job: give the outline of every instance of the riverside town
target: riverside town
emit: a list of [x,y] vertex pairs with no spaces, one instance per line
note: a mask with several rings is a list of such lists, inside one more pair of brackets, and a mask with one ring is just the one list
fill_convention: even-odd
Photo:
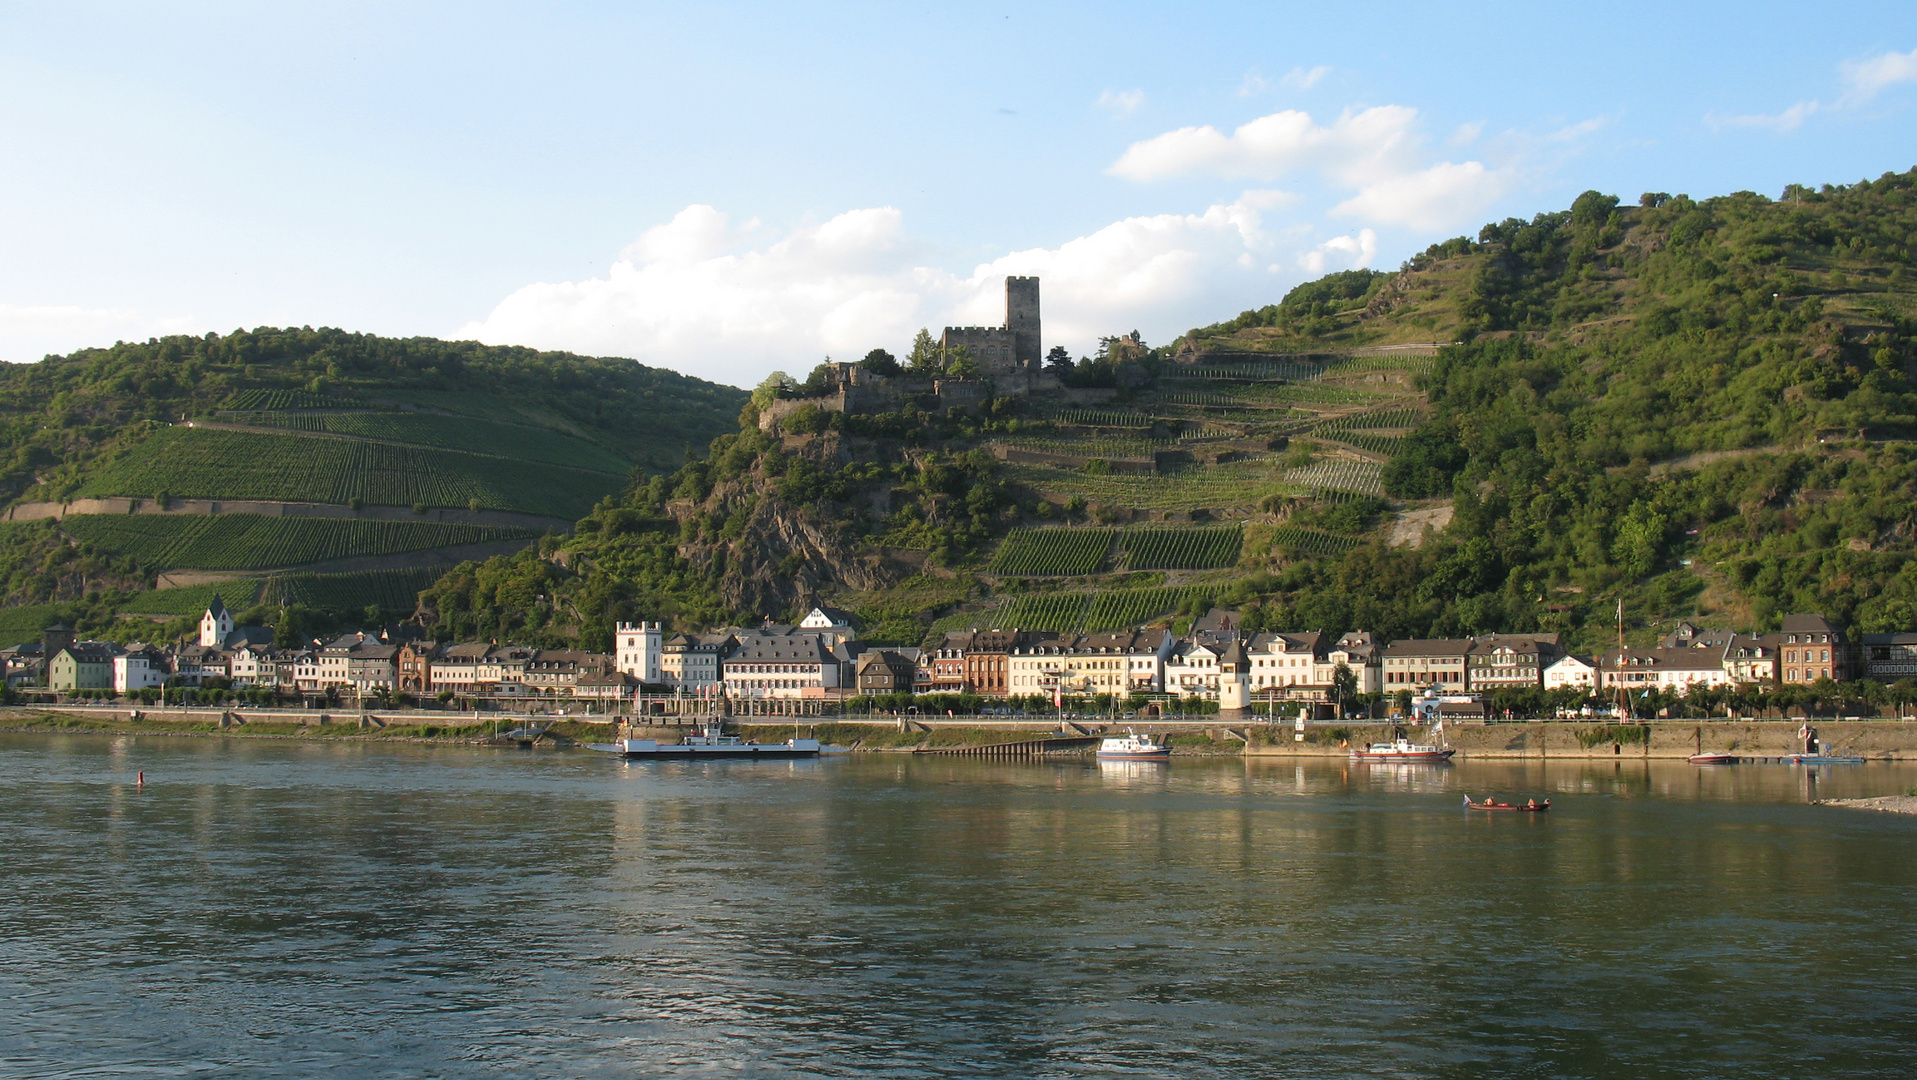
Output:
[[217,593],[201,617],[197,641],[167,646],[77,640],[68,625],[47,626],[40,640],[1,650],[9,692],[25,702],[103,702],[479,710],[593,717],[836,716],[874,713],[1108,713],[1140,718],[1220,714],[1230,717],[1448,720],[1733,717],[1902,714],[1917,703],[1917,634],[1866,634],[1855,644],[1820,615],[1787,615],[1776,633],[1744,633],[1680,623],[1653,647],[1613,649],[1590,657],[1564,651],[1558,634],[1499,634],[1376,642],[1368,632],[1244,632],[1237,612],[1213,608],[1180,633],[1164,626],[1094,634],[1058,634],[999,628],[951,631],[929,647],[876,647],[861,642],[851,615],[815,606],[798,622],[669,634],[654,622],[619,623],[614,654],[494,642],[433,642],[416,625],[396,624],[303,643],[276,643],[269,627],[239,626]]

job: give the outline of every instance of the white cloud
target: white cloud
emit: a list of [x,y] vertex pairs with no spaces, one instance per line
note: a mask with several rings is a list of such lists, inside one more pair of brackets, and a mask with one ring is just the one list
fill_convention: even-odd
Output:
[[[1298,264],[1310,278],[1321,277],[1331,268],[1352,269],[1368,267],[1377,253],[1377,237],[1372,229],[1363,229],[1354,237],[1349,235],[1336,237],[1319,245],[1313,250],[1299,254]],[[1342,267],[1333,265],[1342,262]]]
[[77,305],[22,306],[0,303],[0,356],[11,362],[33,362],[51,354],[64,354],[82,348],[103,346],[118,340],[144,340],[150,337],[190,332],[195,328],[192,318],[152,316],[131,308],[89,308]]
[[1917,48],[1908,53],[1892,52],[1858,61],[1846,61],[1840,65],[1840,71],[1847,86],[1846,104],[1861,104],[1870,100],[1883,90],[1898,83],[1917,82]]
[[[1308,244],[1301,230],[1268,228],[1263,214],[1296,198],[1283,191],[1255,190],[1195,214],[1162,214],[1127,218],[1054,247],[1010,252],[957,275],[935,265],[931,249],[907,236],[901,212],[890,207],[852,210],[821,223],[746,242],[723,213],[707,206],[690,206],[628,247],[603,278],[527,285],[503,299],[486,318],[457,330],[456,337],[625,357],[739,385],[752,385],[774,368],[803,373],[826,354],[849,360],[876,346],[900,352],[919,328],[1002,323],[1004,275],[1041,276],[1046,342],[1086,353],[1098,336],[1137,328],[1161,341],[1230,310],[1272,302],[1296,277],[1295,254]],[[1369,258],[1376,244],[1367,231],[1343,248],[1334,240],[1325,249],[1337,258]]]
[[1210,125],[1177,129],[1131,145],[1107,171],[1115,175],[1141,181],[1196,175],[1272,180],[1303,168],[1314,168],[1348,181],[1361,181],[1409,169],[1415,149],[1417,110],[1400,106],[1379,106],[1354,113],[1348,111],[1328,126],[1317,125],[1308,113],[1295,110],[1276,112],[1241,125],[1229,137]]
[[1295,67],[1279,80],[1283,85],[1302,90],[1311,88],[1333,69],[1329,66],[1321,65],[1307,69],[1300,67]]
[[1145,93],[1141,88],[1127,91],[1113,91],[1108,89],[1104,91],[1094,103],[1096,107],[1106,109],[1121,117],[1129,116],[1144,103]]
[[1421,230],[1440,229],[1458,221],[1471,219],[1506,193],[1514,178],[1509,172],[1488,169],[1477,161],[1460,163],[1443,162],[1423,170],[1387,178],[1363,188],[1358,194],[1332,208],[1331,214],[1384,224],[1398,224]]
[[1256,72],[1252,71],[1246,74],[1237,92],[1239,97],[1250,97],[1268,90],[1272,84]]
[[[1423,152],[1417,110],[1401,106],[1380,106],[1357,112],[1347,111],[1328,125],[1317,124],[1308,113],[1289,109],[1250,121],[1227,135],[1210,126],[1183,128],[1132,144],[1109,170],[1113,174],[1141,181],[1193,175],[1271,179],[1298,171],[1318,171],[1335,187],[1356,191],[1330,212],[1372,223],[1431,229],[1445,228],[1486,208],[1514,187],[1518,176],[1513,168],[1491,168],[1479,161],[1430,163]],[[1559,134],[1571,141],[1585,133],[1590,125],[1579,125]]]

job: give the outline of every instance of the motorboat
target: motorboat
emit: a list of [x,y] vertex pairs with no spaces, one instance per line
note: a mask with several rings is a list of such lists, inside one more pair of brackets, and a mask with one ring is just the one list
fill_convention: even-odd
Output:
[[795,738],[776,744],[762,744],[746,741],[741,736],[724,734],[721,721],[708,721],[698,735],[686,735],[679,743],[662,743],[654,739],[622,739],[610,744],[589,744],[588,749],[621,755],[629,759],[707,759],[730,758],[781,759],[818,757],[822,750],[820,740]]
[[1446,763],[1457,752],[1452,748],[1428,744],[1418,744],[1402,737],[1389,742],[1373,743],[1364,748],[1352,748],[1351,755],[1353,759],[1381,762],[1408,763]]
[[1121,737],[1108,737],[1101,740],[1095,752],[1095,759],[1109,761],[1167,761],[1171,752],[1170,746],[1149,734],[1130,733]]
[[1471,810],[1521,812],[1544,812],[1549,810],[1551,804],[1548,798],[1540,802],[1530,799],[1524,804],[1514,804],[1495,801],[1489,797],[1483,802],[1475,802],[1466,794],[1464,800],[1464,807]]
[[1705,752],[1690,756],[1687,760],[1693,765],[1727,765],[1740,763],[1741,758],[1737,755],[1726,752]]

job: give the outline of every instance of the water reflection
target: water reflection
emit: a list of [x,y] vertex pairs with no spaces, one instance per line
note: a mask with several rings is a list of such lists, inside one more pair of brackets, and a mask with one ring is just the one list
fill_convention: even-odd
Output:
[[[1917,782],[1912,766],[1694,768],[1683,763],[1535,760],[1428,766],[1297,759],[1003,762],[877,754],[813,762],[637,763],[573,754],[209,740],[22,738],[0,741],[0,824],[6,828],[11,919],[0,925],[1,1071],[435,1075],[1182,1076],[1903,1076],[1916,1045],[1909,889],[1917,885],[1917,830],[1905,819],[1804,806],[1808,798],[1890,793]],[[1550,815],[1468,814],[1462,792],[1554,799]]]

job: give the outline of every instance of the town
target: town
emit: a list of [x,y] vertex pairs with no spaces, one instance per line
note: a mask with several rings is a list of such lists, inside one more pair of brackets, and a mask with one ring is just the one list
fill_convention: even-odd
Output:
[[[3,650],[8,692],[48,701],[235,702],[266,704],[415,706],[589,714],[825,716],[876,710],[1118,710],[1142,716],[1219,713],[1239,715],[1506,718],[1620,716],[1618,709],[1670,709],[1676,701],[1758,714],[1780,690],[1827,691],[1862,679],[1879,689],[1917,677],[1917,634],[1866,634],[1854,643],[1819,614],[1789,615],[1776,632],[1752,634],[1680,623],[1652,648],[1617,648],[1592,657],[1567,652],[1556,634],[1496,634],[1377,643],[1369,632],[1243,632],[1234,612],[1216,609],[1194,620],[1182,635],[1165,626],[1079,636],[996,628],[949,632],[926,648],[903,648],[862,643],[850,615],[821,605],[797,622],[669,634],[655,622],[618,623],[613,654],[495,642],[436,643],[411,624],[346,634],[328,642],[276,643],[266,627],[238,626],[217,594],[201,617],[197,640],[169,648],[79,640],[64,623],[46,628],[40,641]],[[1908,693],[1874,695],[1908,705]]]

